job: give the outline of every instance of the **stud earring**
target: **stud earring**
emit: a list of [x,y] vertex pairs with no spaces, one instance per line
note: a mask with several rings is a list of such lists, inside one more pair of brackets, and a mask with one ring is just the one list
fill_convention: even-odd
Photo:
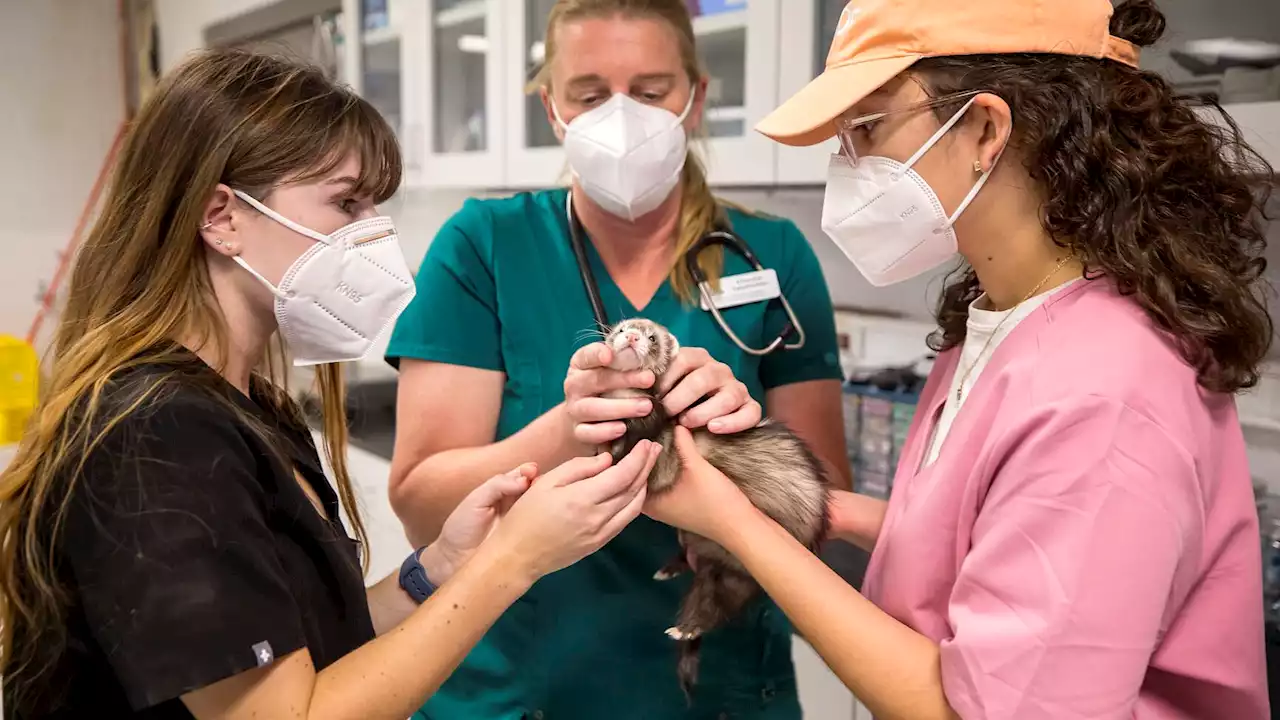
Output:
[[983,172],[983,168],[980,160],[974,160],[974,171],[979,174]]
[[220,239],[215,239],[215,244],[219,246],[220,246],[224,245],[224,241]]

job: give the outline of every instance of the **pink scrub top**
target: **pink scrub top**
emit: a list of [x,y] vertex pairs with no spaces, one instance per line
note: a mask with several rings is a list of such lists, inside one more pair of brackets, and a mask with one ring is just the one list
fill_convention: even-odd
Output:
[[957,365],[958,351],[942,353],[928,380],[897,471],[886,517],[864,582],[865,595],[888,613],[941,645],[941,676],[949,703],[966,720],[1221,718],[1251,720],[1270,717],[1265,672],[1259,531],[1243,437],[1232,396],[1205,392],[1174,346],[1133,300],[1121,297],[1107,279],[1067,287],[1022,321],[998,348],[967,398],[932,466],[920,465]]

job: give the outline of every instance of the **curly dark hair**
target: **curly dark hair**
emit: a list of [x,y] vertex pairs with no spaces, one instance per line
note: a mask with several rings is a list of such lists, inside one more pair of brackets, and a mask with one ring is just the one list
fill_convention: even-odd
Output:
[[[1206,106],[1224,118],[1219,124],[1202,117],[1190,103],[1177,97],[1163,77],[1108,60],[1041,53],[929,58],[913,68],[929,94],[937,97],[968,90],[983,90],[1002,97],[1013,111],[1011,146],[1044,192],[1043,224],[1054,240],[1084,264],[1087,278],[1108,277],[1124,295],[1133,296],[1155,323],[1175,339],[1185,360],[1197,369],[1199,384],[1213,392],[1234,392],[1254,386],[1274,335],[1266,300],[1266,205],[1275,182],[1267,161],[1244,142],[1239,129],[1216,103]],[[930,348],[941,352],[964,342],[968,305],[981,294],[977,275],[966,263],[949,276],[936,313],[940,329],[930,337]],[[1111,34],[1143,46],[1152,45],[1165,31],[1165,18],[1151,0],[1131,0],[1118,5],[1111,21]],[[938,108],[939,117],[950,117],[955,107]]]

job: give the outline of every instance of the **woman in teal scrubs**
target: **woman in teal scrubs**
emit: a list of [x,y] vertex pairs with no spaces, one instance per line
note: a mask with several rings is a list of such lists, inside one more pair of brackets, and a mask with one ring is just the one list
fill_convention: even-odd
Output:
[[[755,424],[763,413],[793,427],[827,463],[835,483],[848,486],[840,398],[840,378],[832,308],[817,258],[793,224],[716,204],[696,157],[685,156],[685,133],[697,129],[707,85],[697,67],[691,22],[683,1],[575,0],[556,4],[546,39],[546,66],[538,81],[550,120],[563,139],[575,178],[571,188],[467,202],[436,236],[417,276],[418,295],[397,323],[387,358],[400,366],[397,434],[391,484],[391,501],[416,545],[432,539],[451,508],[482,479],[530,460],[548,469],[618,435],[621,418],[648,413],[641,402],[595,397],[609,388],[655,381],[599,368],[609,357],[601,344],[588,344],[595,321],[570,242],[567,195],[584,228],[586,251],[610,322],[641,315],[668,326],[683,346],[674,371],[663,378],[664,404],[688,426],[732,433]],[[598,553],[539,582],[499,620],[454,675],[421,711],[430,720],[735,718],[792,720],[800,717],[791,655],[791,628],[776,607],[764,597],[732,624],[704,638],[700,680],[689,703],[676,682],[676,646],[663,632],[672,625],[688,578],[655,582],[653,574],[679,552],[673,529],[642,516]],[[776,275],[806,334],[804,347],[757,356],[742,351],[694,300],[683,252],[718,222],[729,226]],[[778,302],[757,302],[723,310],[724,319],[749,347],[767,347],[787,322]],[[739,254],[709,249],[698,256],[706,274],[720,278],[752,270]]]

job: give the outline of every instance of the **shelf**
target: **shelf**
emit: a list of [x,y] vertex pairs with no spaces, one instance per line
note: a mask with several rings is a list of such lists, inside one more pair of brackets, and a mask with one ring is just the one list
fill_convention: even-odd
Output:
[[747,26],[748,14],[747,9],[741,9],[708,15],[701,15],[693,18],[693,26],[695,35],[699,37],[737,30],[745,30]]
[[436,14],[434,20],[435,28],[450,28],[477,21],[484,22],[488,13],[487,0],[468,0]]
[[704,121],[709,122],[745,121],[747,116],[746,108],[742,106],[726,106],[722,107],[707,108],[704,112]]
[[400,40],[401,36],[399,29],[392,26],[385,26],[374,29],[366,30],[362,31],[362,44],[367,48],[394,42]]

